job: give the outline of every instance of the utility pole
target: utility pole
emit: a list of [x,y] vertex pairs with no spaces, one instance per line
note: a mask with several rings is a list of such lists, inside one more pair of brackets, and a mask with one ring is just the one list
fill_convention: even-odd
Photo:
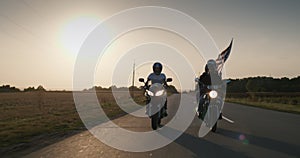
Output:
[[132,80],[132,88],[134,88],[134,84],[135,76],[135,62],[134,60],[133,67],[133,72],[132,77],[133,75]]
[[132,83],[131,96],[134,97],[134,87],[135,73],[135,62],[134,60],[133,66],[133,70],[132,79]]

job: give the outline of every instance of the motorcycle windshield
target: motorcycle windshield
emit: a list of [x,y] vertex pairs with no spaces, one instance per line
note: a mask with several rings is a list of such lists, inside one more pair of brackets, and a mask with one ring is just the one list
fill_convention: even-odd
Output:
[[[152,116],[153,115],[160,111],[164,106],[165,105],[167,96],[166,91],[163,85],[158,83],[154,83],[156,84],[152,84],[149,88],[149,92],[150,91],[148,94],[151,98],[149,103],[147,104],[149,111],[148,110],[148,115]],[[150,96],[149,94],[150,92],[151,94]]]

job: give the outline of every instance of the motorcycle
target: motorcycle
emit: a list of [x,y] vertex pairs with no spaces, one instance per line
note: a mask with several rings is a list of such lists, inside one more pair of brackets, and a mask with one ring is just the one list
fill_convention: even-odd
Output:
[[216,132],[217,128],[218,120],[222,120],[222,107],[224,103],[225,86],[227,81],[223,80],[222,84],[218,85],[206,85],[200,82],[198,78],[194,80],[199,83],[203,88],[207,89],[206,93],[201,96],[197,94],[198,105],[199,103],[200,105],[200,101],[202,98],[205,102],[197,107],[202,106],[202,110],[199,112],[197,108],[197,114],[200,119],[206,124],[206,126],[210,128],[212,132]]
[[[164,108],[167,103],[167,95],[166,86],[168,85],[157,83],[151,84],[150,86],[146,85],[146,84],[143,78],[139,78],[139,82],[143,82],[145,85],[144,87],[146,99],[146,113],[151,119],[151,126],[153,130],[155,130],[159,127],[161,126],[161,119],[164,117],[166,117],[166,109]],[[167,82],[171,82],[173,78],[169,78],[165,81]]]

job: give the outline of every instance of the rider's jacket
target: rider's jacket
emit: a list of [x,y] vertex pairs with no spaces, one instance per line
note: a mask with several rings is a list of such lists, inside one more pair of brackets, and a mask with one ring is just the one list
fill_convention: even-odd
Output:
[[222,80],[220,76],[216,73],[211,73],[203,72],[199,78],[199,83],[198,83],[200,90],[200,95],[202,95],[208,92],[208,90],[206,86],[203,85],[212,85],[212,76],[213,78],[213,84],[221,84],[222,82]]
[[158,83],[162,84],[165,83],[166,79],[166,77],[164,73],[162,73],[158,75],[154,74],[156,73],[151,73],[147,78],[147,84],[150,80],[151,82],[151,84]]

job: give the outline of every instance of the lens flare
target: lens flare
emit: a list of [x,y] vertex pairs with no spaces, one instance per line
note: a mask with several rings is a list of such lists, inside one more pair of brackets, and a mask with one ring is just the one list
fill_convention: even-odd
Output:
[[245,138],[247,137],[243,134],[242,134],[240,135],[239,136],[239,140],[243,142],[242,143],[245,145],[248,145],[249,144],[249,140]]
[[71,20],[66,23],[62,29],[61,34],[60,42],[61,44],[67,51],[72,52],[72,54],[77,54],[80,48],[82,43],[85,39],[85,38],[88,34],[100,21],[99,19],[95,17],[84,16],[82,17],[78,17]]
[[239,140],[242,140],[240,141],[245,140],[246,136],[245,138],[245,135],[241,134],[239,137]]

